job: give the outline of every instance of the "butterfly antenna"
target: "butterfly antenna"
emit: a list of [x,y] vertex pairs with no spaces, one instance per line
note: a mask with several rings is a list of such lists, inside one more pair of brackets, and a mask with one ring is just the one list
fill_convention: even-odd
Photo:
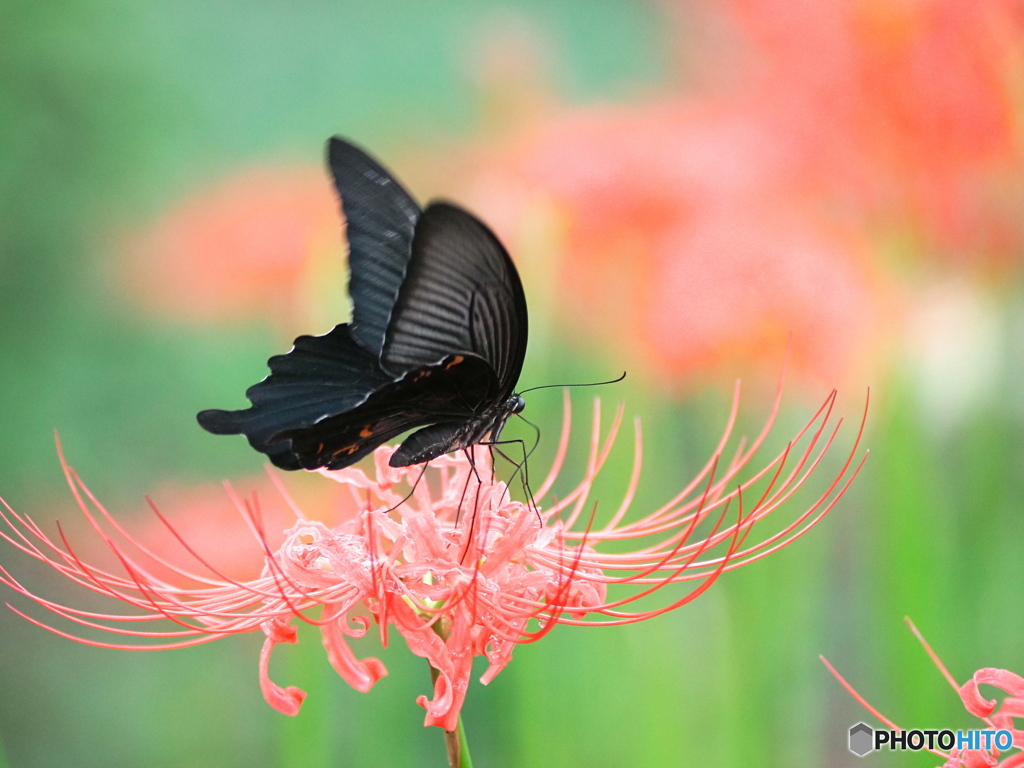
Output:
[[617,383],[623,381],[626,377],[625,370],[620,376],[614,379],[600,382],[584,383],[562,384],[542,385],[524,390],[518,393],[521,395],[529,392],[547,388],[566,387],[580,387],[599,386]]
[[524,452],[523,463],[523,479],[524,493],[526,494],[528,501],[533,507],[538,516],[540,515],[538,506],[534,497],[529,480],[528,469],[528,461],[539,445],[541,438],[541,431],[540,427],[527,419],[520,414],[515,414],[523,421],[535,431],[535,440],[532,447],[526,452],[524,443],[523,448]]
[[524,455],[524,460],[528,460],[539,445],[541,437],[541,431],[540,427],[524,417],[520,414],[514,414],[529,426],[534,429],[536,435],[534,443],[530,450]]

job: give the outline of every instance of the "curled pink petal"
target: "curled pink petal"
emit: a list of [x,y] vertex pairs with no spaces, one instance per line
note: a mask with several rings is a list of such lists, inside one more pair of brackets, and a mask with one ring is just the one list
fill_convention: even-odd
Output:
[[1015,696],[1024,695],[1024,678],[1006,670],[994,668],[984,668],[977,671],[974,676],[963,685],[960,690],[960,695],[967,710],[979,718],[987,718],[993,713],[998,701],[985,699],[981,694],[978,687],[981,683],[991,685]]
[[268,639],[274,643],[285,643],[294,644],[298,642],[298,636],[296,627],[277,618],[274,618],[264,623],[262,627]]
[[980,684],[986,684],[994,686],[1015,697],[1024,697],[1024,678],[1008,670],[995,668],[985,668],[975,672],[974,679]]
[[379,679],[387,675],[387,669],[379,659],[371,657],[361,660],[357,659],[345,640],[338,622],[329,622],[321,628],[324,645],[327,651],[329,661],[336,672],[351,686],[358,691],[365,693],[369,691]]
[[419,695],[415,702],[427,711],[424,722],[424,726],[439,726],[448,731],[453,731],[457,727],[458,717],[458,712],[453,710],[454,699],[451,692],[451,685],[448,675],[439,672],[434,688],[434,698],[430,699],[424,695]]
[[991,768],[998,765],[998,761],[993,757],[978,750],[970,750],[963,753],[960,758],[962,765],[966,768]]
[[269,705],[282,714],[293,716],[297,715],[306,696],[306,692],[294,686],[282,688],[271,681],[269,675],[269,666],[271,654],[276,642],[268,637],[264,642],[260,655],[259,670],[260,687],[265,699]]

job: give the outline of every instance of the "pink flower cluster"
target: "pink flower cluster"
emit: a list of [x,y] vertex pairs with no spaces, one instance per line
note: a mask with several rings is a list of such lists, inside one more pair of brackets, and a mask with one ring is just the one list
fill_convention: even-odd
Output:
[[[266,636],[260,660],[261,689],[268,703],[285,714],[297,714],[306,693],[271,682],[268,669],[275,644],[298,642],[296,619],[320,627],[331,666],[354,688],[367,692],[387,671],[379,658],[357,658],[348,644],[377,622],[385,645],[392,627],[436,671],[433,698],[420,697],[427,724],[454,731],[468,687],[473,659],[483,654],[491,663],[480,681],[488,683],[508,664],[516,644],[536,641],[558,624],[619,624],[641,621],[680,606],[700,595],[724,572],[754,562],[800,537],[833,507],[864,463],[855,461],[863,427],[835,478],[795,519],[751,542],[750,530],[790,500],[820,464],[842,422],[831,425],[834,392],[788,446],[745,479],[740,478],[767,437],[779,402],[761,433],[724,458],[738,409],[738,387],[728,424],[713,455],[695,478],[665,505],[641,517],[628,515],[640,475],[642,443],[637,422],[633,475],[620,504],[611,515],[598,517],[590,493],[623,421],[620,407],[607,431],[602,430],[600,403],[595,401],[591,439],[582,482],[547,505],[568,451],[571,419],[567,401],[559,448],[551,470],[527,503],[512,499],[509,485],[496,478],[485,448],[443,457],[427,466],[394,469],[387,463],[393,448],[383,446],[374,454],[371,474],[355,467],[321,474],[348,487],[358,512],[335,528],[308,518],[295,506],[296,520],[275,552],[267,543],[258,501],[228,493],[264,551],[264,567],[258,579],[233,580],[189,547],[201,573],[182,567],[124,530],[65,463],[65,473],[81,512],[120,564],[119,572],[85,563],[61,531],[59,543],[48,537],[34,521],[5,505],[3,539],[87,589],[123,601],[135,610],[129,615],[96,613],[69,607],[36,595],[0,566],[0,581],[88,633],[96,629],[134,638],[134,645],[81,637],[20,613],[33,623],[67,637],[97,646],[149,650],[189,646],[260,628]],[[691,585],[659,606],[630,611],[627,604],[677,583]],[[154,621],[166,624],[153,631],[138,628]],[[173,525],[154,507],[155,514],[173,531]],[[610,587],[624,592],[612,600]]]

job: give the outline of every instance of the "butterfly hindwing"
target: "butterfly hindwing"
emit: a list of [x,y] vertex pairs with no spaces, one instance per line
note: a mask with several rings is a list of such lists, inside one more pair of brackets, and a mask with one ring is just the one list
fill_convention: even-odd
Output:
[[247,390],[246,395],[252,404],[250,408],[232,411],[213,409],[200,412],[197,417],[201,427],[215,434],[245,434],[253,448],[268,454],[275,465],[285,469],[299,469],[299,465],[289,454],[286,445],[274,444],[272,438],[283,430],[308,427],[327,417],[350,410],[363,402],[370,394],[391,382],[392,378],[381,369],[376,357],[354,341],[343,323],[324,336],[299,336],[288,354],[273,356],[268,362],[272,374]]
[[290,443],[289,450],[301,467],[311,469],[323,466],[332,469],[348,466],[383,443],[406,431],[442,420],[465,422],[494,397],[498,384],[487,362],[473,356],[453,355],[434,365],[417,368],[374,392],[358,407],[321,420],[308,427],[281,431],[270,438],[271,443]]
[[417,224],[407,271],[392,312],[380,361],[387,370],[402,370],[433,362],[453,352],[475,354],[490,364],[501,386],[501,394],[508,395],[517,381],[525,355],[527,336],[527,316],[524,292],[513,263],[502,245],[486,226],[472,215],[457,206],[443,202],[434,202],[425,210]]

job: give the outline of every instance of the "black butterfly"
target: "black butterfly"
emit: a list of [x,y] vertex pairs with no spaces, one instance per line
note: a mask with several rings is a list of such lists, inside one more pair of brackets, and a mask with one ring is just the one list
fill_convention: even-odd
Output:
[[497,437],[509,416],[523,411],[524,399],[513,391],[521,371],[527,343],[527,309],[523,289],[513,262],[494,234],[473,215],[451,203],[434,201],[424,211],[380,164],[353,145],[335,136],[328,142],[328,161],[347,222],[352,320],[321,336],[300,336],[289,353],[269,358],[270,376],[246,390],[252,407],[238,411],[206,410],[197,415],[200,426],[215,434],[245,434],[251,445],[282,469],[344,468],[405,431],[418,427],[391,457],[391,466],[408,466]]

